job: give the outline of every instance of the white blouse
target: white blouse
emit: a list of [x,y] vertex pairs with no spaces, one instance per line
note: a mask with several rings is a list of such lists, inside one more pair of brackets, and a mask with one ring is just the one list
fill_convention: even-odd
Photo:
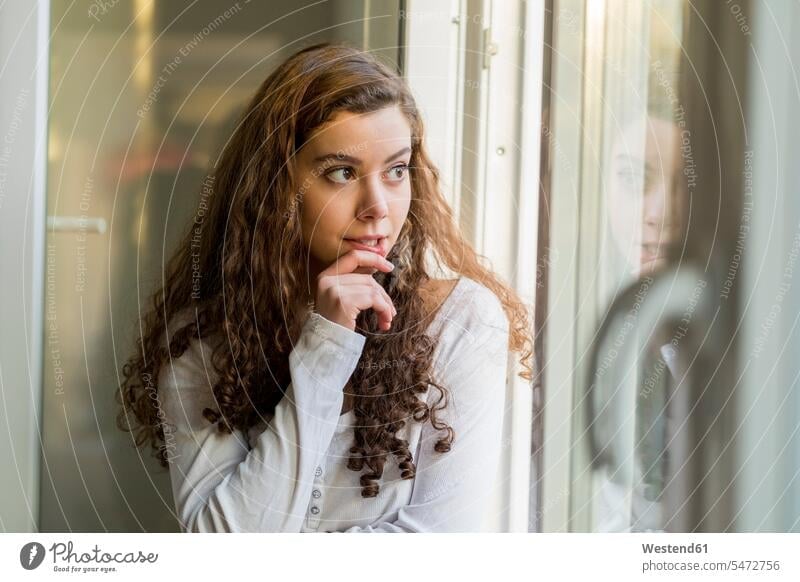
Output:
[[[450,452],[437,453],[433,445],[447,433],[434,430],[428,419],[423,425],[410,418],[396,436],[407,440],[417,470],[414,479],[402,480],[394,455],[388,454],[376,498],[362,498],[361,472],[346,468],[353,440],[354,410],[341,415],[344,387],[358,363],[367,337],[310,312],[289,358],[291,382],[274,415],[246,433],[221,434],[200,413],[206,406],[215,408],[212,387],[215,380],[209,344],[195,340],[184,354],[164,367],[159,377],[160,410],[176,511],[184,532],[437,532],[480,531],[500,458],[508,357],[509,324],[499,299],[487,288],[463,275],[436,313],[427,332],[434,335],[444,326],[434,357],[434,375],[450,394],[448,406],[437,415],[456,431]],[[439,392],[431,388],[423,395],[430,407],[438,400]]]

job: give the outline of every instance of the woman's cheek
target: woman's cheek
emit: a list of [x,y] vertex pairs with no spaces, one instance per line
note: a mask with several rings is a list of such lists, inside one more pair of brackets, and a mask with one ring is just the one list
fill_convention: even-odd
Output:
[[394,203],[391,208],[394,218],[393,222],[396,230],[403,225],[409,213],[411,205],[411,197],[410,186],[407,193],[407,194],[393,201]]
[[301,218],[304,238],[308,245],[313,234],[315,238],[324,222],[324,216],[322,216],[325,206],[319,200],[317,196],[311,194],[306,196],[303,202]]

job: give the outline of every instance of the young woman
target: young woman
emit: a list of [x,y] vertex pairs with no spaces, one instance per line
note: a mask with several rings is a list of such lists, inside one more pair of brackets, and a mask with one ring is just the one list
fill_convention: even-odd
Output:
[[[149,443],[170,474],[178,518],[186,531],[311,532],[478,531],[498,466],[509,350],[519,353],[523,378],[531,378],[529,310],[486,266],[459,233],[438,184],[437,172],[426,154],[420,114],[403,79],[367,54],[341,46],[318,45],[297,53],[272,72],[253,97],[203,192],[202,208],[168,267],[167,276],[144,320],[138,353],[124,366],[119,427],[135,432],[137,446]],[[433,277],[433,267],[459,275],[455,280]]]

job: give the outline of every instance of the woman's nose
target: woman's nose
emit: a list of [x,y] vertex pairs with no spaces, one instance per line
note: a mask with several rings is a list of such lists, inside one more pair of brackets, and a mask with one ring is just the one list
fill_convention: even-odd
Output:
[[379,172],[364,176],[361,180],[361,191],[362,195],[358,212],[358,218],[365,220],[374,220],[383,218],[388,215],[388,201],[385,183],[384,185]]
[[644,225],[650,236],[655,236],[664,241],[673,242],[675,238],[679,236],[680,222],[678,203],[676,199],[677,193],[668,186],[656,189],[656,191],[645,197],[644,218]]
[[645,194],[643,211],[644,217],[644,222],[649,225],[665,227],[671,227],[674,221],[671,197],[673,194],[670,187],[666,180],[661,180]]

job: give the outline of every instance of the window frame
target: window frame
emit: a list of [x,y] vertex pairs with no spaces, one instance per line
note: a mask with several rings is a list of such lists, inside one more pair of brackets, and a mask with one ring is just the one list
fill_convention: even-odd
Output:
[[[545,0],[506,2],[487,0],[407,0],[403,6],[405,37],[404,73],[427,120],[427,138],[434,161],[441,170],[443,188],[466,237],[529,305],[534,301],[536,286],[539,162],[545,9]],[[503,442],[504,451],[498,471],[498,487],[487,515],[489,530],[529,532],[529,505],[531,465],[532,385],[518,376],[518,358],[511,356],[509,362]],[[430,38],[446,39],[438,44],[440,51],[431,50]],[[445,111],[439,120],[433,121],[437,111]]]

